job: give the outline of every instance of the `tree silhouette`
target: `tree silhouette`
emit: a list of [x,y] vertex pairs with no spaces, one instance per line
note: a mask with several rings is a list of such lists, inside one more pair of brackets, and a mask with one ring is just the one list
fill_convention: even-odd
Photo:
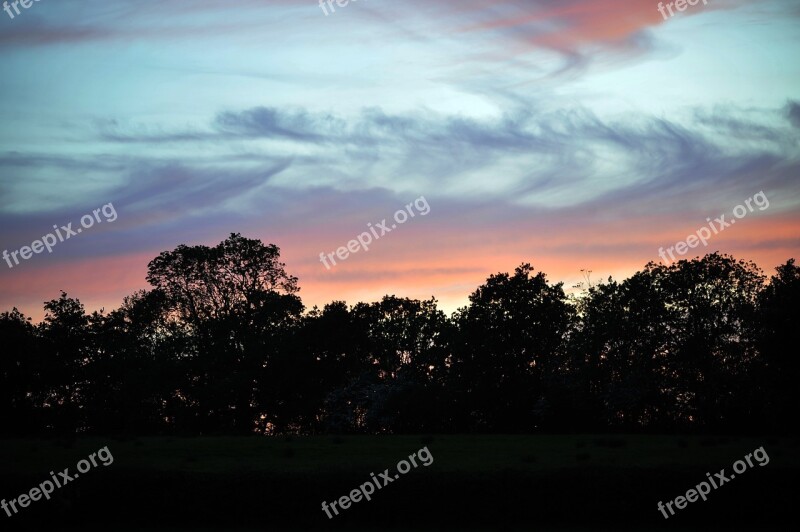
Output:
[[575,312],[568,303],[561,284],[548,285],[544,273],[533,274],[533,268],[527,263],[516,268],[513,276],[503,273],[492,276],[470,296],[470,306],[460,310],[455,318],[459,332],[453,355],[454,384],[461,391],[459,398],[463,414],[467,414],[472,429],[484,431],[531,431],[536,425],[535,407],[545,395],[544,383],[558,370],[562,346]]
[[777,427],[782,433],[796,430],[792,421],[800,408],[800,397],[794,387],[795,381],[800,373],[800,359],[797,354],[797,348],[800,335],[800,268],[795,265],[795,260],[791,259],[784,264],[776,268],[777,274],[772,277],[770,283],[760,295],[759,336],[758,341],[763,360],[764,368],[761,377],[762,393],[766,400],[760,413],[770,427]]
[[561,284],[548,284],[545,274],[524,263],[512,272],[492,275],[470,295],[469,304],[448,318],[433,298],[423,301],[391,295],[371,303],[334,302],[304,313],[297,279],[286,272],[277,247],[233,233],[216,247],[180,245],[149,262],[147,279],[153,287],[127,296],[118,310],[86,314],[81,302],[64,294],[44,304],[45,320],[37,326],[15,309],[0,314],[0,410],[3,435],[90,433],[166,434],[251,434],[594,431],[714,431],[767,429],[789,434],[797,429],[789,422],[800,402],[792,384],[800,368],[794,348],[798,341],[800,271],[790,259],[768,280],[754,264],[716,253],[666,266],[652,262],[626,280],[591,283],[579,298],[567,298]]
[[43,386],[41,373],[42,367],[38,338],[34,326],[15,307],[12,311],[0,313],[0,337],[3,347],[0,359],[0,417],[3,421],[0,425],[0,435],[27,435],[40,431],[43,426],[37,407],[44,398],[41,393]]
[[259,241],[233,234],[214,248],[182,245],[170,252],[163,252],[148,265],[147,281],[165,295],[167,306],[192,328],[194,343],[189,359],[194,377],[180,393],[187,403],[196,403],[197,429],[203,432],[229,431],[247,433],[252,431],[258,419],[263,423],[279,423],[281,403],[269,390],[269,383],[278,379],[270,371],[271,360],[279,354],[288,330],[299,322],[303,307],[299,298],[296,278],[288,275],[279,261],[279,248],[273,245],[265,246]]

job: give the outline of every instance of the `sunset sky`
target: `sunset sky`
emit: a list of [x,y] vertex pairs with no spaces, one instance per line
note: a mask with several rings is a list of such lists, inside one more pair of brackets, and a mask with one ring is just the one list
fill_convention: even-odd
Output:
[[[215,245],[232,232],[278,245],[289,273],[299,277],[300,295],[308,308],[335,300],[374,301],[386,294],[437,299],[448,313],[467,302],[467,296],[490,275],[527,262],[568,287],[581,280],[581,269],[592,270],[592,279],[624,278],[716,218],[763,190],[770,207],[753,211],[682,258],[718,251],[755,262],[767,272],[800,253],[800,7],[798,0],[702,0],[665,21],[652,0],[357,0],[326,15],[315,0],[41,0],[12,18],[0,10],[0,250],[15,251],[63,225],[112,202],[118,215],[12,267],[0,260],[0,312],[16,307],[39,321],[43,303],[65,291],[92,310],[117,308],[124,296],[144,287],[147,262],[182,243]],[[319,260],[422,195],[431,212],[412,219],[328,271]]]

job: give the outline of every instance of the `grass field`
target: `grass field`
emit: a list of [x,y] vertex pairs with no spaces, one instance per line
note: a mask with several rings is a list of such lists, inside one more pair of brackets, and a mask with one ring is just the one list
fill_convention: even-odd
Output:
[[[576,530],[661,529],[680,530],[781,529],[778,524],[794,501],[794,477],[800,469],[797,439],[690,436],[402,436],[143,438],[81,438],[73,440],[0,440],[0,498],[12,499],[49,478],[49,471],[75,470],[75,463],[106,445],[115,459],[112,465],[95,469],[54,493],[52,501],[39,501],[10,518],[0,513],[0,524],[32,529],[47,525],[51,530],[110,526],[127,530],[286,530],[309,529],[409,530]],[[733,462],[763,445],[770,464],[752,469],[666,521],[656,509],[656,502],[675,498],[705,479],[705,473],[731,469]],[[320,509],[322,500],[333,501],[383,471],[425,446],[435,460],[429,467],[417,467],[375,494],[372,501],[361,501],[330,521]]]
[[366,471],[388,467],[426,445],[435,458],[435,470],[440,473],[459,472],[494,472],[502,470],[535,471],[580,467],[586,465],[638,467],[673,467],[677,466],[724,467],[756,448],[763,446],[771,458],[770,467],[800,467],[799,442],[795,439],[762,439],[752,437],[604,436],[581,435],[507,436],[445,436],[366,436],[246,438],[231,437],[181,438],[136,438],[132,439],[88,438],[69,440],[0,440],[0,451],[4,457],[14,458],[1,466],[4,474],[37,473],[49,468],[66,467],[101,447],[108,446],[115,459],[114,467],[156,472],[178,471],[223,474],[254,471],[288,473],[330,472],[359,470]]

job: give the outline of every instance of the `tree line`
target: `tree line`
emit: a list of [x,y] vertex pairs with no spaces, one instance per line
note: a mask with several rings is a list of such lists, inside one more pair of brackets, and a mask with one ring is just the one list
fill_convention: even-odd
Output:
[[149,262],[147,280],[152,287],[127,296],[118,310],[87,314],[80,301],[65,294],[44,304],[45,320],[35,325],[15,308],[0,315],[0,435],[13,436],[86,433],[167,434],[463,433],[745,431],[794,432],[791,413],[798,410],[798,396],[792,387],[798,375],[800,269],[789,259],[768,279],[755,264],[716,253],[667,265],[651,263],[622,282],[608,279],[571,296],[528,264],[491,276],[469,296],[469,304],[447,317],[435,301],[388,296],[377,302],[349,305],[340,301],[306,311],[298,294],[298,279],[286,273],[278,247],[233,234],[215,247],[181,245]]

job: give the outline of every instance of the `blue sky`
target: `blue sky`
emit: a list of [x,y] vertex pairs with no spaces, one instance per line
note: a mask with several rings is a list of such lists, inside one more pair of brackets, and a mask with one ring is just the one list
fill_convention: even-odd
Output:
[[[14,250],[110,201],[117,207],[119,219],[0,273],[0,310],[16,306],[38,318],[42,303],[64,289],[93,308],[117,306],[123,296],[145,286],[146,263],[161,251],[183,244],[214,244],[233,231],[280,245],[289,271],[299,277],[305,304],[376,299],[387,293],[425,298],[436,295],[448,311],[456,308],[487,275],[529,261],[555,281],[577,282],[584,267],[599,277],[626,276],[702,225],[762,190],[772,203],[694,254],[721,250],[771,269],[800,250],[798,159],[800,135],[800,3],[785,0],[701,2],[665,21],[651,0],[407,1],[357,0],[327,16],[313,1],[198,0],[142,1],[42,0],[12,19],[0,11],[0,70],[0,249]],[[424,194],[432,211],[329,272],[320,263],[318,253],[334,250],[374,223]]]

